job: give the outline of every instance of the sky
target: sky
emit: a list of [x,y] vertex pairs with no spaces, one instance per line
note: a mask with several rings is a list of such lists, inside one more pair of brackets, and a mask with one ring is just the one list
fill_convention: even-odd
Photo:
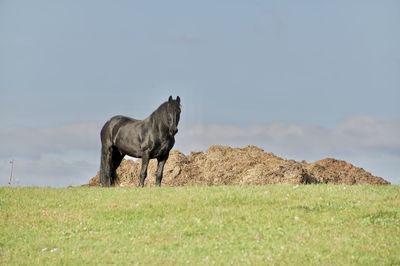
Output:
[[62,186],[86,184],[99,168],[100,150],[99,131],[110,117],[119,114],[143,120],[171,95],[182,99],[182,113],[175,147],[187,154],[193,151],[203,151],[214,144],[242,147],[253,144],[284,158],[313,162],[328,157],[345,160],[393,183],[400,185],[400,2],[395,0],[277,1],[248,0],[160,1],[70,1],[36,1],[0,0],[0,186],[8,185],[11,169],[10,161],[14,160],[12,184],[16,186]]

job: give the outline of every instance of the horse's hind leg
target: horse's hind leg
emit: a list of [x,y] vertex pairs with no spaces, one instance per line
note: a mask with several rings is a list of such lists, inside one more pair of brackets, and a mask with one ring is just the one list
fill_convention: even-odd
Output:
[[113,186],[116,184],[117,180],[117,178],[116,171],[120,164],[124,156],[124,155],[120,153],[118,149],[115,147],[114,146],[112,150],[111,167],[112,167],[111,172],[111,186]]
[[107,148],[106,147],[102,147],[101,159],[100,168],[100,185],[106,187],[110,186],[111,185],[112,171],[112,151],[111,147]]

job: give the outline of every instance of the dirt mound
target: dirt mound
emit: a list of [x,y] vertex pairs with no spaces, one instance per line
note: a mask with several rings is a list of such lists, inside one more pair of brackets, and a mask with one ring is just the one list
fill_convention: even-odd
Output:
[[[211,147],[205,152],[193,152],[187,156],[177,150],[172,150],[164,170],[163,185],[170,186],[199,185],[257,185],[283,183],[292,184],[324,183],[345,184],[390,184],[382,178],[374,176],[361,168],[356,167],[344,161],[333,159],[324,159],[310,164],[304,161],[300,162],[281,158],[254,146],[250,146],[243,148],[234,148],[216,145]],[[138,186],[141,161],[124,160],[117,170],[119,186]],[[148,176],[145,183],[146,186],[154,186],[155,174],[157,165],[156,160],[151,160],[148,170]],[[89,181],[89,186],[96,186],[100,183],[98,174]]]
[[348,185],[357,184],[388,184],[390,183],[380,177],[374,176],[370,173],[361,168],[356,167],[351,164],[341,160],[337,160],[332,158],[328,158],[326,159],[320,160],[313,163],[305,165],[305,167],[310,174],[316,178],[317,183],[323,183],[350,184]]

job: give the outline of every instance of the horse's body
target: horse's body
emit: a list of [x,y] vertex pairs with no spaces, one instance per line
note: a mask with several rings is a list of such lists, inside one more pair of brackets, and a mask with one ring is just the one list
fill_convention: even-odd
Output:
[[162,178],[164,165],[175,142],[174,136],[178,131],[177,127],[180,117],[180,98],[179,95],[175,101],[171,97],[147,118],[143,120],[138,120],[123,116],[115,116],[105,123],[101,131],[101,139],[102,145],[101,154],[100,177],[100,184],[103,186],[114,186],[116,181],[116,176],[115,172],[125,155],[127,155],[138,158],[142,158],[142,166],[140,176],[140,186],[144,187],[144,181],[147,175],[147,168],[150,159],[157,158],[158,164],[156,175],[156,185],[160,187]]

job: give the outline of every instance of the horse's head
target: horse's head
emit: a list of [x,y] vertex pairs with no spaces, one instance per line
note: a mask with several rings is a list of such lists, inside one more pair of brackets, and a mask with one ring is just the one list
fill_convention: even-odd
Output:
[[169,132],[171,136],[175,136],[178,131],[177,127],[180,119],[181,107],[180,102],[180,98],[178,95],[176,99],[174,99],[170,96],[167,103],[168,118]]

